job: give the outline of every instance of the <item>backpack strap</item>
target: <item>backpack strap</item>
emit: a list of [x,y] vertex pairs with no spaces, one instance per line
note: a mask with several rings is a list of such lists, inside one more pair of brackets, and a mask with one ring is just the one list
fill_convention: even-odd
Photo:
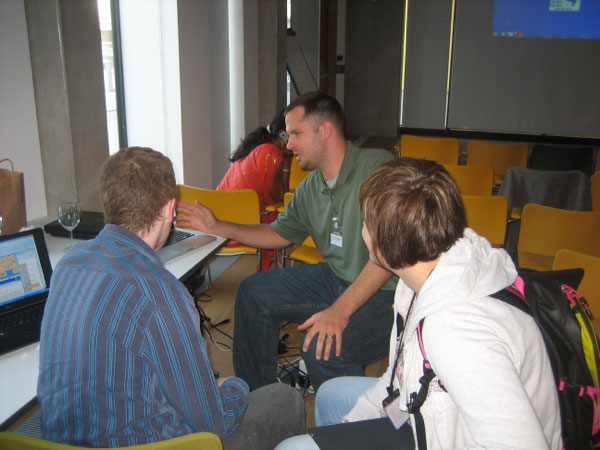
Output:
[[519,276],[512,285],[490,295],[491,296],[519,309],[529,315],[531,315],[531,311],[529,307],[529,304],[524,294],[524,280]]
[[417,326],[417,336],[420,348],[423,355],[423,376],[419,379],[420,387],[419,392],[412,392],[410,395],[410,400],[408,405],[408,412],[414,416],[415,425],[417,438],[418,450],[426,450],[427,448],[425,428],[424,421],[420,409],[427,397],[429,386],[435,375],[435,373],[426,357],[422,337],[422,328],[424,321],[422,318]]

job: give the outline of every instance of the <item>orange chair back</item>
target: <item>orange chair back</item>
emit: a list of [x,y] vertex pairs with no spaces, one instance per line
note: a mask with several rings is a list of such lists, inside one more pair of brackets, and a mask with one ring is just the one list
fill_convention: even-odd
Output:
[[432,160],[442,164],[458,164],[459,143],[457,138],[425,137],[409,135],[402,135],[401,140],[400,153],[402,157],[409,157]]
[[507,227],[508,202],[506,198],[502,196],[464,196],[463,194],[462,198],[466,216],[467,226],[473,229],[476,233],[485,238],[495,247],[503,247],[505,242]]
[[525,205],[522,212],[518,243],[518,262],[521,267],[543,270],[550,270],[556,253],[563,248],[569,249],[594,256],[600,258],[600,212],[566,210],[530,203]]
[[493,168],[496,184],[500,181],[510,167],[526,167],[528,156],[528,145],[525,143],[503,143],[472,140],[468,142],[467,165],[486,165]]
[[445,168],[452,176],[458,185],[461,195],[486,196],[491,196],[493,187],[493,169],[489,166],[466,166],[443,164]]

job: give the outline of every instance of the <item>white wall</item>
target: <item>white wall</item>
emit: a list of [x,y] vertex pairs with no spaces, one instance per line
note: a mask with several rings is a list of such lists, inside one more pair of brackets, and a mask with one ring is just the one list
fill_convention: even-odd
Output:
[[229,167],[230,133],[229,88],[228,11],[228,2],[224,0],[201,1],[193,0],[177,0],[178,7],[181,98],[183,158],[184,162],[184,183],[194,186],[211,189],[215,188]]
[[246,135],[245,116],[245,96],[244,73],[245,64],[244,59],[244,5],[242,0],[228,0],[229,53],[230,79],[229,90],[230,88],[230,113],[231,127],[230,131],[231,149],[231,154],[233,153],[240,141]]
[[1,0],[0,5],[0,158],[10,158],[13,162],[16,170],[24,173],[27,214],[28,220],[47,215],[46,200],[36,114],[27,30],[23,0]]

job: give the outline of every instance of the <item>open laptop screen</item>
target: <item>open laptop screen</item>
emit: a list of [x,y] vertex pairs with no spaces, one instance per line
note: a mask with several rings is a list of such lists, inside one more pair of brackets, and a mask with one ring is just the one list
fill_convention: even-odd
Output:
[[14,234],[0,236],[0,313],[46,299],[49,288],[50,278],[52,272],[42,231],[38,228]]

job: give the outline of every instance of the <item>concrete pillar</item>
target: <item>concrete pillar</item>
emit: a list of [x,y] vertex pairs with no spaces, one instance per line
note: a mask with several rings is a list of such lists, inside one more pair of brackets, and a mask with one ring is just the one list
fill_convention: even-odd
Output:
[[54,212],[58,202],[78,199],[83,210],[100,210],[98,187],[100,168],[108,156],[108,145],[100,36],[96,0],[29,0],[25,3],[40,142],[46,189],[46,200],[49,212]]

